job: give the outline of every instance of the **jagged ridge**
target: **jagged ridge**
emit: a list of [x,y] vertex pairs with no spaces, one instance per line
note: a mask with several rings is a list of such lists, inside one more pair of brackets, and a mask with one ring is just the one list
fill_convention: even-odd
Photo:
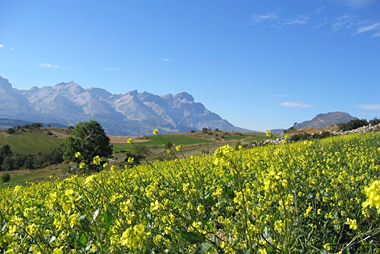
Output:
[[67,125],[74,125],[80,121],[96,120],[100,122],[108,134],[119,135],[143,135],[150,134],[153,129],[158,128],[164,133],[171,133],[186,132],[192,129],[199,130],[206,128],[233,131],[248,131],[243,129],[236,127],[216,114],[206,109],[203,104],[194,101],[194,97],[185,92],[176,94],[156,95],[146,92],[140,93],[136,90],[123,94],[112,94],[103,89],[97,88],[84,89],[74,82],[60,83],[54,86],[49,86],[40,88],[34,87],[29,90],[18,90],[13,88],[8,80],[0,77],[0,107],[0,117],[15,118],[32,121],[55,122]]

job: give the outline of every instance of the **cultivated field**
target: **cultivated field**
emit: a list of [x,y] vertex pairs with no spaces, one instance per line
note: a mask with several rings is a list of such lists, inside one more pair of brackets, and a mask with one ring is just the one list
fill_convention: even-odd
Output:
[[[6,188],[0,189],[0,250],[9,253],[27,253],[31,251],[38,253],[220,253],[378,253],[380,249],[380,205],[378,201],[380,184],[374,181],[380,178],[380,133],[330,137],[319,141],[304,141],[292,144],[271,145],[235,151],[230,145],[221,147],[212,155],[166,161],[120,170],[111,169],[88,177],[72,177],[63,181],[53,180],[23,187]],[[181,149],[172,149],[171,154],[181,157]]]

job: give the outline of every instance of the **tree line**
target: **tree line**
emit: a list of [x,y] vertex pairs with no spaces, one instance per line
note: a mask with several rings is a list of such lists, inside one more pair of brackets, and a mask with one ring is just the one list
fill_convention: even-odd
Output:
[[46,152],[41,152],[37,154],[14,154],[11,149],[10,145],[4,145],[0,150],[0,171],[5,171],[23,169],[34,169],[43,168],[50,165],[57,164],[63,162],[63,151],[61,147],[56,148],[50,150]]
[[39,130],[43,125],[40,123],[32,123],[34,124],[29,124],[21,126],[22,125],[18,125],[7,129],[7,133],[10,134],[20,133],[26,130]]

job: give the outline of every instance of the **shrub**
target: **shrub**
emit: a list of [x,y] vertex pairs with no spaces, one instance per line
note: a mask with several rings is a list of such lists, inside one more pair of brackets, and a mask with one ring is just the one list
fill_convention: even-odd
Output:
[[365,126],[369,125],[368,124],[367,120],[363,119],[362,120],[358,119],[354,120],[349,121],[351,122],[345,123],[338,124],[339,130],[343,131],[347,131],[359,128]]
[[380,124],[380,119],[375,118],[371,120],[370,120],[369,124],[371,124],[373,126],[379,124]]
[[1,177],[1,179],[3,183],[8,182],[10,181],[11,177],[9,173],[3,173]]
[[289,136],[289,141],[292,142],[294,142],[302,140],[308,140],[312,138],[312,135],[307,133],[300,133],[293,135],[290,137]]

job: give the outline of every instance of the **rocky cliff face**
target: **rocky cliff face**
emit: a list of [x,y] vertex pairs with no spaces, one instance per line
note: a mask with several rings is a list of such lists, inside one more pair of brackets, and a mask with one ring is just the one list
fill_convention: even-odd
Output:
[[15,90],[6,79],[0,77],[0,117],[46,122],[55,122],[67,125],[74,125],[80,121],[96,120],[100,122],[108,134],[121,135],[142,135],[151,134],[152,130],[157,128],[164,133],[186,132],[192,129],[199,130],[206,128],[233,131],[243,131],[245,130],[234,126],[216,114],[208,110],[200,102],[195,102],[193,97],[185,92],[177,94],[157,95],[146,92],[138,93],[136,89],[125,94],[112,94],[103,89],[97,88],[84,89],[74,82],[63,83],[42,88],[34,87],[29,90]]

